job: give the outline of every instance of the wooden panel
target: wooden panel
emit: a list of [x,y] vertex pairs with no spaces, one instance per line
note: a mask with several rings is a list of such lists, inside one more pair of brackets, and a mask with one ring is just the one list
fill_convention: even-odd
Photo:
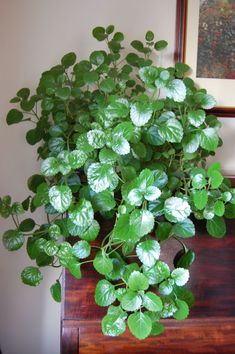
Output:
[[[173,320],[165,320],[167,331],[159,337],[152,337],[142,341],[136,340],[128,331],[120,337],[106,337],[101,333],[99,321],[65,321],[63,325],[72,330],[76,327],[79,327],[80,338],[78,354],[115,354],[119,353],[132,354],[176,354],[199,353],[207,354],[208,353],[215,353],[220,354],[235,353],[235,338],[234,334],[235,326],[235,320],[222,318],[213,323],[209,320],[186,320],[180,323],[180,325]],[[62,353],[70,354],[74,352],[65,352]]]
[[62,324],[61,327],[62,327],[61,336],[61,353],[71,354],[75,354],[79,353],[79,325],[75,326],[77,327],[73,327],[67,326]]
[[[70,346],[70,350],[63,349],[62,354],[118,353],[123,349],[128,353],[161,353],[173,354],[196,353],[235,353],[235,234],[235,220],[229,220],[227,224],[228,230],[227,236],[222,240],[214,239],[208,236],[202,224],[197,226],[198,232],[197,236],[186,241],[187,245],[195,250],[197,259],[190,270],[191,278],[189,282],[189,287],[196,296],[196,303],[190,314],[190,319],[185,321],[163,320],[167,330],[161,337],[152,338],[139,342],[127,333],[122,336],[115,338],[103,337],[100,328],[100,320],[106,312],[106,308],[97,307],[94,300],[94,291],[97,281],[101,278],[91,267],[87,267],[82,270],[84,278],[78,281],[66,271],[64,277],[64,301],[62,317],[62,326],[67,331],[63,337],[64,343],[71,340],[65,338],[68,333],[74,342],[74,331],[79,329],[79,351]],[[173,240],[166,243],[162,250],[161,259],[170,261],[179,248],[177,241]]]

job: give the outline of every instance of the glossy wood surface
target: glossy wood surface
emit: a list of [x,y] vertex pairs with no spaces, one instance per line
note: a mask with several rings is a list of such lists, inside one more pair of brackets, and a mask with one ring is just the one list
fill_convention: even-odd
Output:
[[[106,337],[102,335],[100,327],[100,320],[106,312],[106,308],[97,307],[94,300],[94,291],[96,283],[101,277],[89,267],[83,269],[83,279],[77,280],[66,271],[64,275],[64,295],[62,319],[62,354],[72,354],[76,353],[83,354],[120,353],[120,349],[126,353],[145,354],[157,353],[161,354],[208,353],[216,353],[220,354],[235,353],[235,221],[229,220],[227,224],[228,234],[221,240],[208,237],[202,223],[197,226],[198,232],[196,236],[185,243],[196,252],[197,258],[190,271],[191,277],[188,285],[196,297],[196,303],[188,320],[184,321],[168,320],[163,320],[166,330],[164,334],[158,337],[148,339],[140,342],[135,339],[128,333],[116,338]],[[179,248],[178,243],[173,240],[162,248],[161,260],[170,260]]]

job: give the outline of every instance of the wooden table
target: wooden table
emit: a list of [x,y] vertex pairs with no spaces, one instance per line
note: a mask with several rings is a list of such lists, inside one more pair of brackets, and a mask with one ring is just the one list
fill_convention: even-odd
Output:
[[[149,354],[153,353],[160,354],[213,353],[222,354],[235,353],[235,220],[229,220],[227,223],[228,233],[221,241],[207,236],[203,226],[194,238],[187,240],[187,245],[193,248],[196,253],[196,260],[190,270],[191,278],[188,285],[196,297],[196,303],[189,318],[184,321],[177,321],[173,319],[163,321],[166,328],[165,333],[161,336],[149,338],[143,341],[138,341],[128,332],[121,336],[112,338],[103,336],[99,322],[106,312],[106,308],[99,307],[95,304],[94,297],[95,286],[100,277],[90,268],[83,269],[83,279],[77,280],[66,271],[64,275],[64,291],[61,328],[61,354],[68,354],[132,354]],[[170,259],[179,247],[175,240],[171,240],[171,252],[162,249],[162,259]]]

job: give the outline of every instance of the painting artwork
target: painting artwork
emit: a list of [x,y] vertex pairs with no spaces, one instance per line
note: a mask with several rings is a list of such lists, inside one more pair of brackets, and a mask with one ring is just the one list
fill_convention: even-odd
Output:
[[197,56],[196,76],[199,78],[235,79],[235,0],[200,0],[199,15],[198,49]]

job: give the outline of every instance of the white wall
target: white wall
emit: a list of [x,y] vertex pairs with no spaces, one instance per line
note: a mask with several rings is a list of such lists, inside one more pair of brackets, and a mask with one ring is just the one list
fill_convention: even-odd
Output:
[[[10,108],[9,100],[19,88],[26,87],[35,88],[41,72],[58,63],[62,55],[70,51],[75,51],[81,59],[102,45],[91,37],[91,29],[98,25],[114,24],[117,29],[124,32],[128,40],[143,38],[146,31],[150,29],[154,31],[159,39],[166,39],[169,43],[169,48],[165,53],[165,57],[160,59],[161,63],[168,65],[172,62],[174,43],[175,11],[175,0],[144,0],[80,0],[0,0],[0,143],[0,195],[11,194],[15,200],[23,200],[27,194],[26,183],[27,177],[38,171],[38,165],[35,161],[35,149],[27,145],[24,138],[26,127],[22,125],[8,127],[5,122],[6,113]],[[3,354],[59,354],[59,344],[60,306],[51,300],[48,289],[57,276],[53,270],[44,270],[45,281],[37,288],[32,288],[22,285],[19,278],[20,271],[30,263],[24,251],[9,254],[1,245],[0,250],[1,293],[0,302],[0,344]],[[224,170],[228,173],[235,173],[233,158],[235,151],[234,135],[235,125],[231,119],[224,119],[223,135],[226,139],[225,144],[218,155],[223,162]],[[7,229],[12,227],[11,223],[5,220],[0,220],[0,233]],[[39,213],[38,219],[43,219]]]

